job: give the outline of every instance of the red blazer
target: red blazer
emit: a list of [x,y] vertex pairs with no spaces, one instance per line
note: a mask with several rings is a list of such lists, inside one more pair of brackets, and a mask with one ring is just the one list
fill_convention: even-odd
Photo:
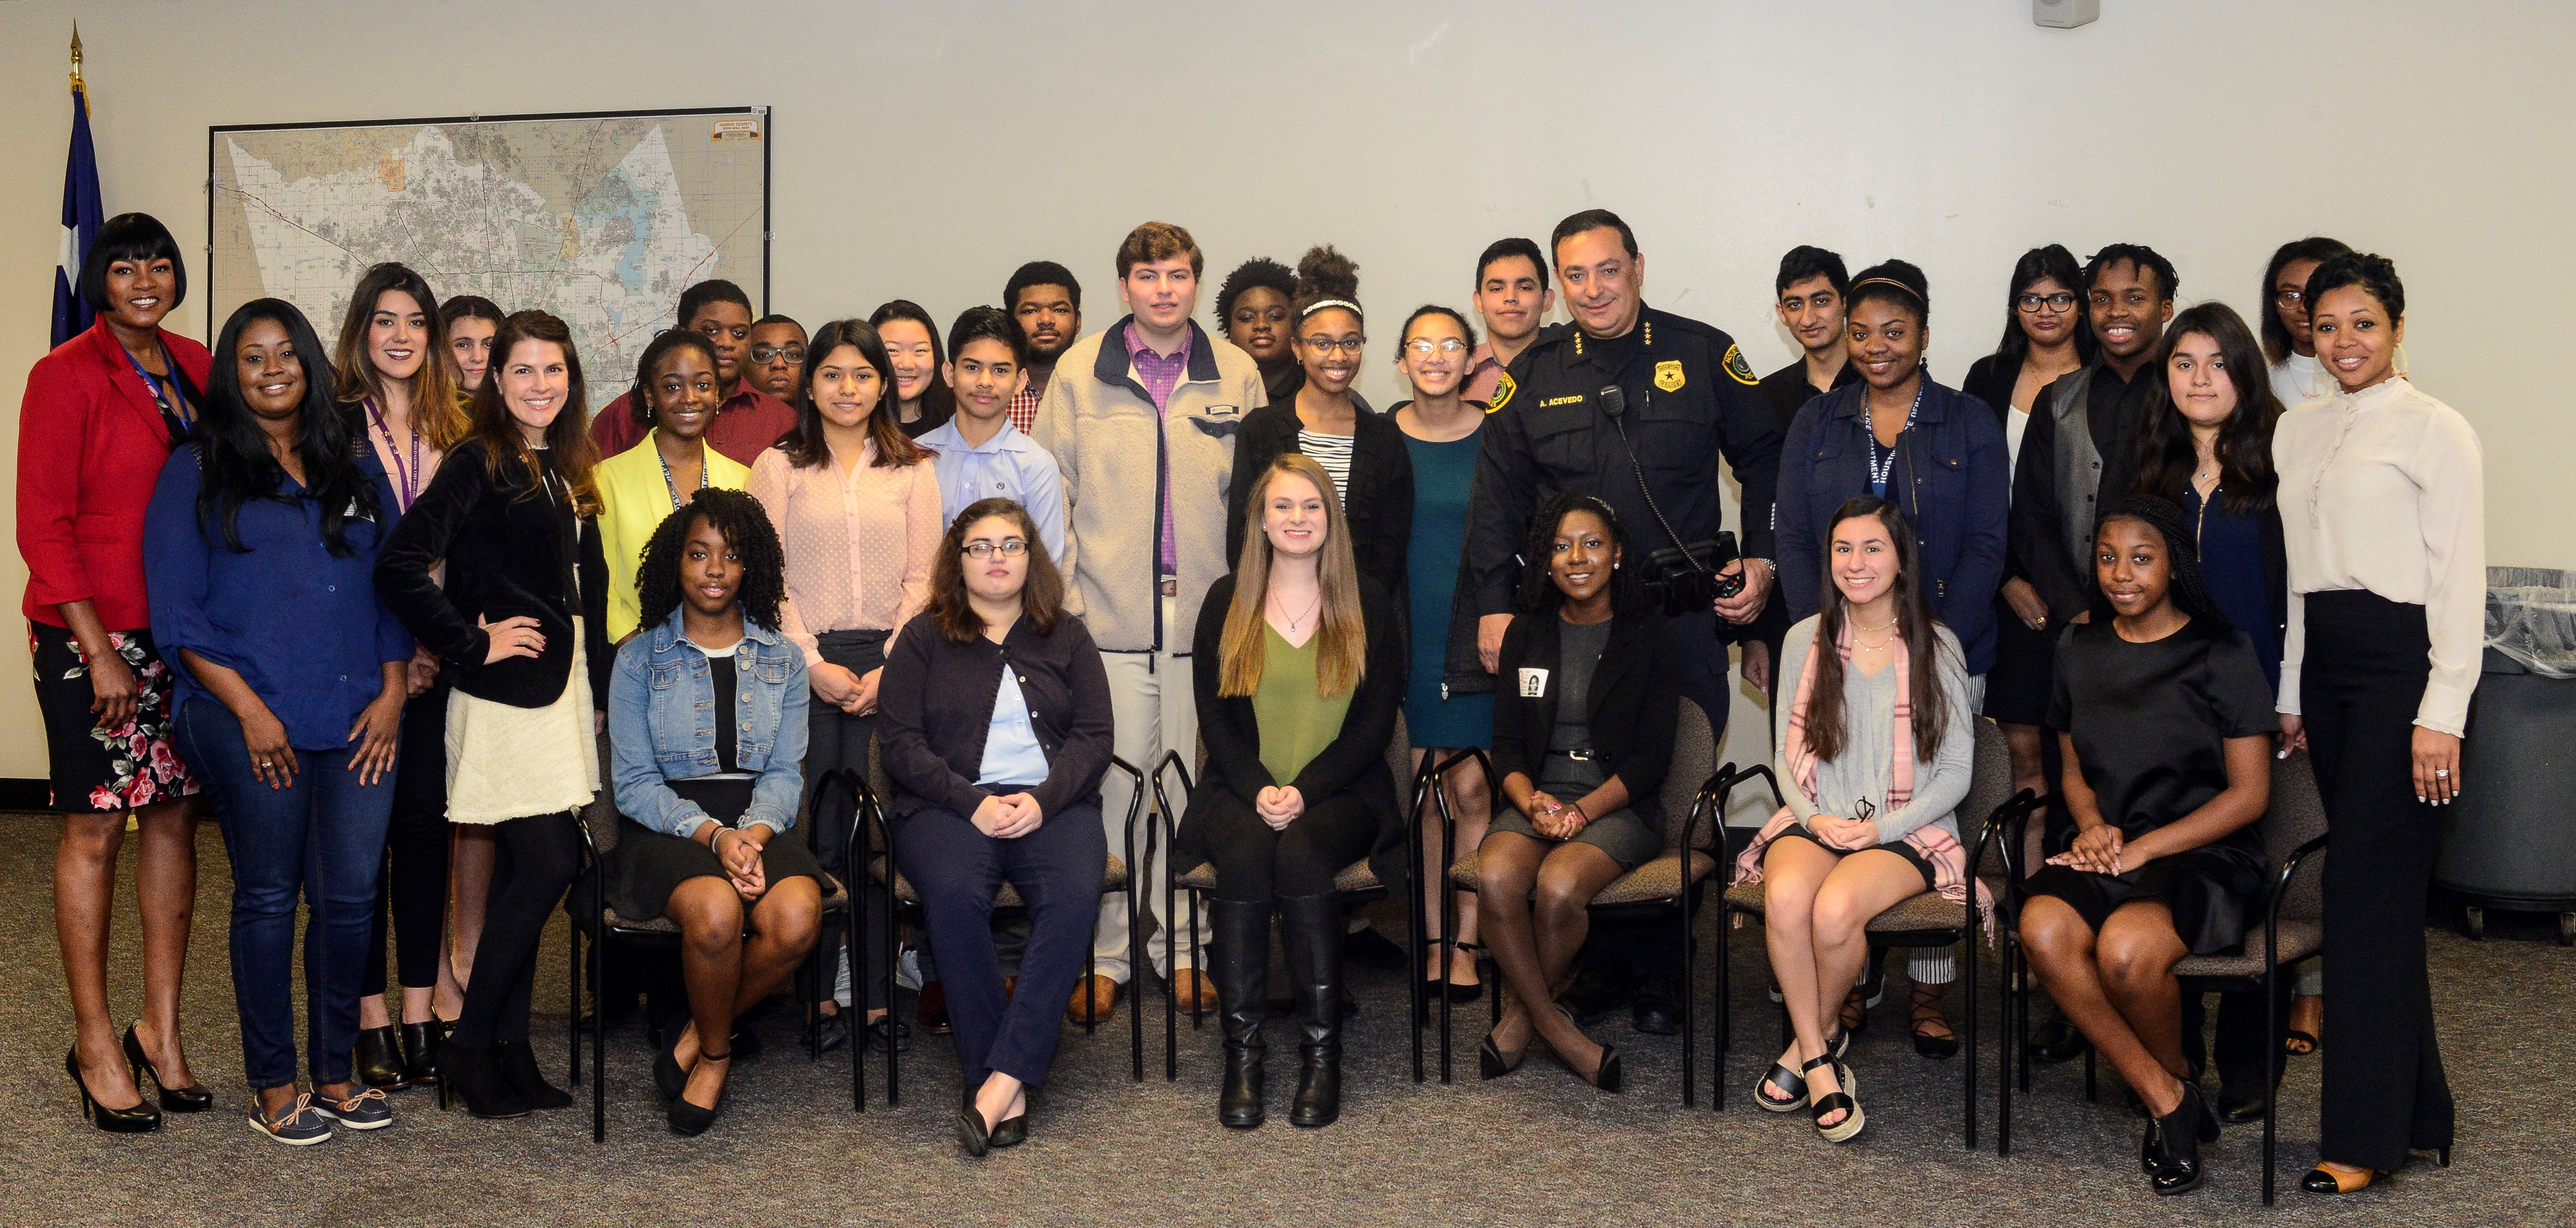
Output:
[[[31,368],[21,410],[16,501],[16,539],[30,573],[22,609],[29,620],[63,627],[56,605],[88,599],[107,630],[147,630],[150,625],[141,548],[146,508],[173,444],[156,402],[103,319],[51,352]],[[202,394],[210,377],[211,355],[202,345],[164,330],[160,339],[189,382]]]

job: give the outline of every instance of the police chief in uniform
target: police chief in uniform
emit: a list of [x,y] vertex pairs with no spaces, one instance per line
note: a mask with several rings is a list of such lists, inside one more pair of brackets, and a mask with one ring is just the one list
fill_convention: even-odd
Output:
[[[1730,337],[1715,327],[1643,306],[1643,263],[1629,226],[1607,210],[1588,210],[1558,223],[1550,245],[1573,328],[1549,329],[1509,366],[1492,398],[1474,485],[1462,586],[1479,614],[1477,644],[1485,670],[1496,670],[1533,510],[1569,489],[1598,495],[1621,513],[1631,544],[1627,568],[1649,567],[1654,551],[1711,542],[1723,528],[1719,458],[1732,466],[1742,490],[1741,558],[1720,571],[1743,579],[1736,593],[1671,618],[1682,693],[1699,705],[1720,738],[1731,706],[1727,648],[1735,633],[1762,612],[1774,582],[1772,507],[1784,432],[1755,375]],[[1662,923],[1619,925],[1595,924],[1583,961],[1588,980],[1566,998],[1578,1017],[1610,1009],[1635,968],[1632,1022],[1641,1031],[1665,1035],[1679,1031],[1680,944]]]

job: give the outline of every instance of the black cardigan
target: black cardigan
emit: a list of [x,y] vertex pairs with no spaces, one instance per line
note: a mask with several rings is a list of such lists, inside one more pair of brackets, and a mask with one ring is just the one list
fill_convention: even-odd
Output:
[[[1358,409],[1355,413],[1350,489],[1342,498],[1355,561],[1360,574],[1374,580],[1390,596],[1403,593],[1414,503],[1413,473],[1403,434],[1390,417]],[[1248,527],[1259,522],[1249,505],[1252,484],[1280,454],[1297,451],[1301,422],[1292,399],[1274,402],[1245,415],[1237,437],[1228,502],[1227,543],[1229,568],[1241,555]]]
[[[1664,824],[1659,792],[1670,767],[1678,719],[1680,671],[1666,620],[1651,610],[1614,616],[1604,653],[1592,676],[1586,704],[1594,751],[1601,757],[1603,774],[1619,778],[1629,791],[1629,807],[1659,830]],[[1537,783],[1550,741],[1561,682],[1560,613],[1552,609],[1514,617],[1500,650],[1490,758],[1498,782],[1517,771]],[[1525,695],[1520,670],[1524,665],[1548,671],[1535,696]]]
[[[1379,834],[1368,859],[1381,882],[1401,882],[1405,850],[1394,778],[1386,760],[1407,681],[1407,666],[1392,600],[1373,580],[1361,577],[1362,616],[1367,642],[1363,676],[1354,691],[1339,735],[1290,782],[1310,805],[1344,793],[1355,795],[1379,821]],[[1228,794],[1251,806],[1262,788],[1279,785],[1261,761],[1258,723],[1250,697],[1219,697],[1222,632],[1235,590],[1236,577],[1227,574],[1212,585],[1202,605],[1193,640],[1193,680],[1200,737],[1207,756],[1177,833],[1175,867],[1182,873],[1208,860],[1203,842],[1205,808],[1215,797]]]
[[[576,516],[568,501],[531,493],[535,483],[524,473],[491,478],[483,441],[468,439],[447,454],[431,482],[396,524],[379,556],[374,579],[381,597],[421,644],[441,658],[442,669],[458,690],[488,700],[522,708],[542,708],[561,698],[571,672],[572,618],[584,619],[584,644],[595,709],[606,710],[615,648],[604,633],[608,576],[596,521]],[[489,623],[516,616],[536,617],[546,645],[539,655],[486,663],[490,635],[476,625],[478,616]],[[441,559],[446,563],[443,587],[430,571]]]
[[969,819],[991,792],[977,784],[1004,667],[1013,669],[1048,768],[1047,778],[1031,793],[1049,819],[1075,803],[1095,799],[1113,753],[1112,705],[1102,658],[1080,617],[1060,615],[1051,633],[1041,636],[1027,617],[1015,623],[999,646],[982,637],[963,645],[946,640],[932,612],[915,617],[897,637],[883,669],[879,747],[883,768],[895,788],[896,812],[907,815],[932,806]]

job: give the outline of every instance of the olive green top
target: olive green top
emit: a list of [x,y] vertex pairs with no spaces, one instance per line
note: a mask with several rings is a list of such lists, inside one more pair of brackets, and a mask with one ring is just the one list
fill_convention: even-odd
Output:
[[1261,681],[1251,699],[1259,740],[1261,761],[1275,782],[1283,786],[1292,783],[1305,766],[1339,735],[1352,699],[1352,689],[1330,699],[1318,697],[1317,679],[1320,629],[1302,646],[1293,646],[1265,622],[1265,660]]

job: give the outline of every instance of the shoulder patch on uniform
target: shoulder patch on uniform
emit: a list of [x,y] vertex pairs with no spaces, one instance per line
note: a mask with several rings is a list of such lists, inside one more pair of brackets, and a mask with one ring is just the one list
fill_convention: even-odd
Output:
[[1668,393],[1677,392],[1685,386],[1686,379],[1683,363],[1679,360],[1662,360],[1657,363],[1653,379],[1654,385],[1657,389]]
[[1725,354],[1722,364],[1727,373],[1739,382],[1748,386],[1759,386],[1759,379],[1751,369],[1742,354],[1738,345],[1730,344]]
[[1499,411],[1509,404],[1517,390],[1516,381],[1506,372],[1499,376],[1498,381],[1487,406],[1487,412],[1491,413]]

